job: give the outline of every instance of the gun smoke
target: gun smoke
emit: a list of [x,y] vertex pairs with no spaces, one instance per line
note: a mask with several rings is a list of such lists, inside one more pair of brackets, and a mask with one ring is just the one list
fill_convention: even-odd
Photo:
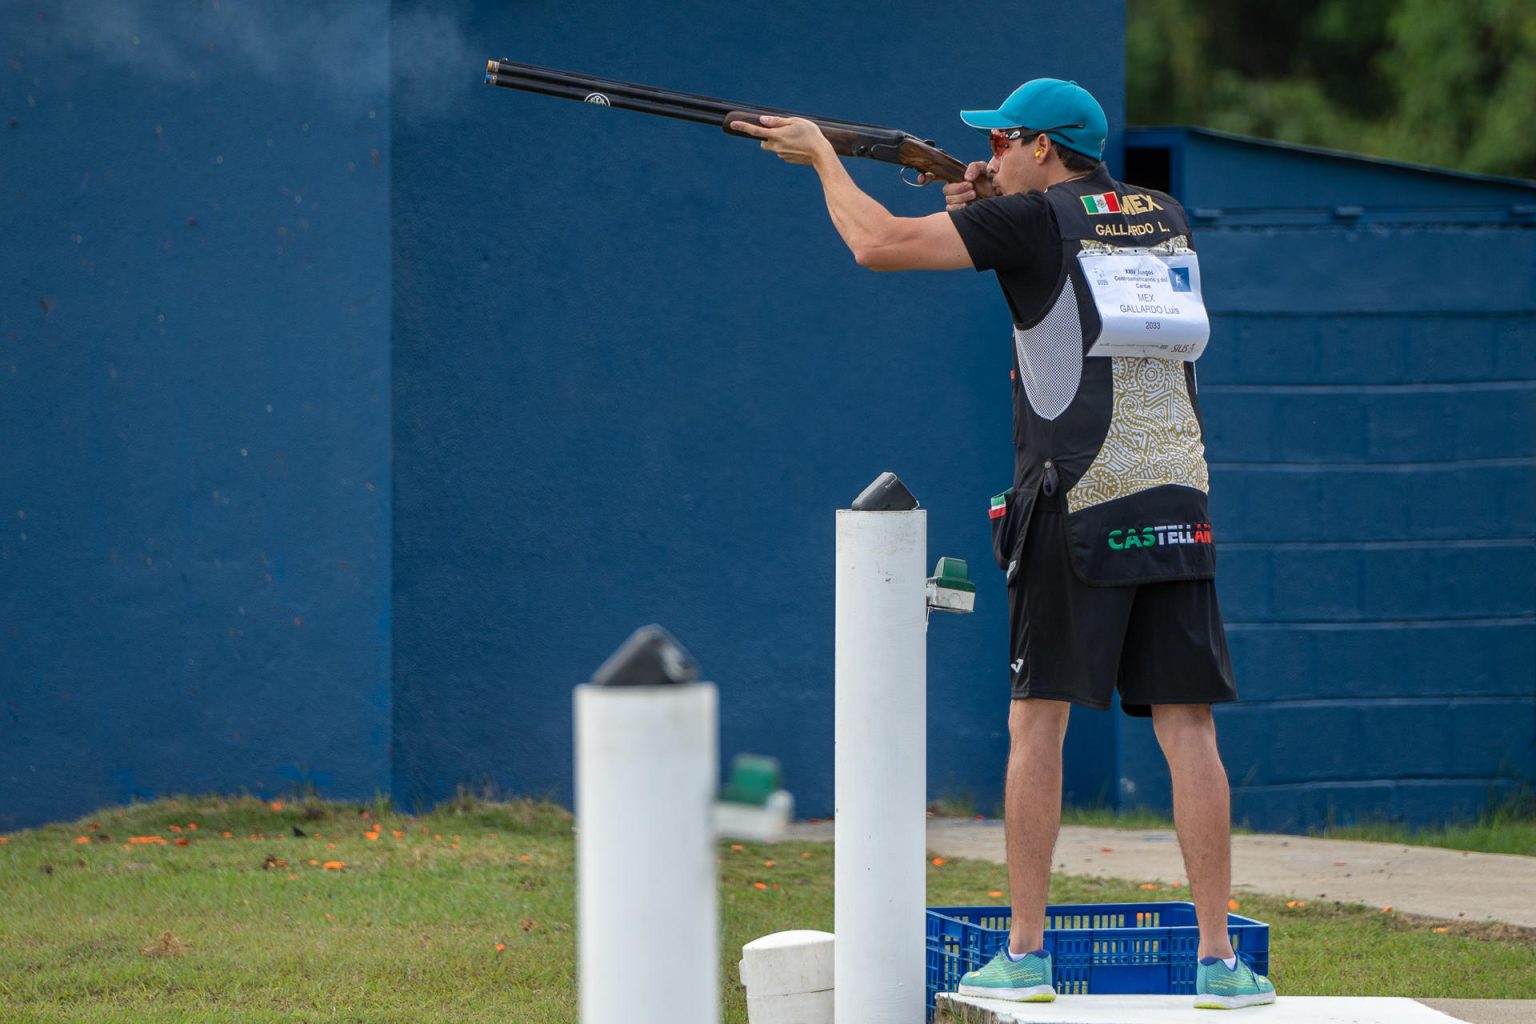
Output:
[[317,96],[347,105],[393,99],[396,114],[418,119],[440,116],[481,83],[484,56],[464,38],[461,5],[439,4],[391,12],[389,4],[266,2],[239,0],[203,0],[173,19],[155,0],[67,0],[38,11],[28,28],[47,48],[87,53],[130,74],[194,88],[202,81],[249,73],[268,81],[312,88]]

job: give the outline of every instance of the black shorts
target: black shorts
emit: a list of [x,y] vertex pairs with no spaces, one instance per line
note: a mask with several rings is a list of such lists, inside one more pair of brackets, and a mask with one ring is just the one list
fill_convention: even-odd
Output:
[[1154,704],[1209,704],[1233,701],[1237,696],[1214,581],[1192,580],[1120,586],[1090,586],[1077,577],[1069,561],[1061,501],[1041,496],[1033,508],[1015,573],[1008,586],[1012,698],[1039,698],[1065,701],[1097,709],[1107,709],[1118,685],[1122,709],[1131,716],[1148,717]]

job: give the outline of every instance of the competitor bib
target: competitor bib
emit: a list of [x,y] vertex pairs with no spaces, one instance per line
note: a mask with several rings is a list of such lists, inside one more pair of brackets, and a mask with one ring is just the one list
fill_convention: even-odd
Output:
[[1162,253],[1133,249],[1116,249],[1109,251],[1085,251],[1077,255],[1102,323],[1102,331],[1086,355],[1090,357],[1132,356],[1194,362],[1201,356],[1209,338],[1209,322],[1202,298],[1198,256],[1192,251]]

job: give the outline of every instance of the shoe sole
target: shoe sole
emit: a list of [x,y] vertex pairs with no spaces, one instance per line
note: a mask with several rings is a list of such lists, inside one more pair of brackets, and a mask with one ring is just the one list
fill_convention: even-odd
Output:
[[1001,988],[960,984],[957,990],[958,995],[1026,1002],[1052,1002],[1057,998],[1053,986],[1047,985],[1024,988]]
[[1275,1002],[1275,992],[1256,993],[1234,996],[1204,995],[1197,996],[1193,1006],[1202,1009],[1237,1009],[1251,1006],[1271,1004]]

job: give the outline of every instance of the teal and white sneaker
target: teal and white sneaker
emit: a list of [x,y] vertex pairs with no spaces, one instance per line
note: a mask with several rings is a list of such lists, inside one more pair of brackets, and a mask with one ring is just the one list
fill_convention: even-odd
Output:
[[1055,1000],[1056,994],[1052,982],[1052,963],[1050,954],[1043,948],[1025,955],[1021,960],[1015,961],[1009,957],[1006,941],[991,961],[979,970],[964,974],[957,990],[960,995],[1029,1002],[1050,1002]]
[[1231,1009],[1274,1003],[1276,996],[1275,988],[1267,978],[1254,972],[1248,963],[1239,958],[1235,969],[1229,970],[1221,959],[1212,957],[1199,959],[1194,1008]]

